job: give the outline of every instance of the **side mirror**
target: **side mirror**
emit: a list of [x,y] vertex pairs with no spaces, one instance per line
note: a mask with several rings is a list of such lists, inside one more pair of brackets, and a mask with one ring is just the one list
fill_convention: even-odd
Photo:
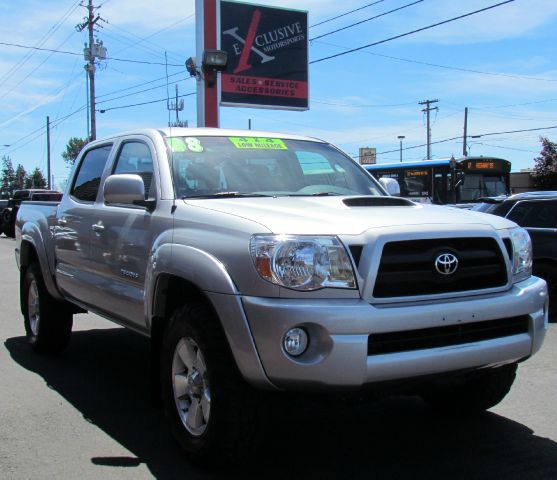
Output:
[[400,186],[398,182],[395,180],[396,179],[383,177],[378,180],[388,193],[389,195],[394,196],[400,196]]
[[108,204],[140,205],[145,207],[145,189],[143,181],[139,175],[133,174],[116,174],[108,177],[104,184],[103,194],[104,202]]

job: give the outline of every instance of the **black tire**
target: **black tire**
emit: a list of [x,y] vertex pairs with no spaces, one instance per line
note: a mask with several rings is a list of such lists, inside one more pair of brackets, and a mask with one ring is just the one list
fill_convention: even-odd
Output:
[[533,274],[545,280],[547,283],[549,299],[549,315],[550,319],[554,320],[557,313],[557,269],[555,266],[548,264],[543,264],[534,265]]
[[3,232],[7,237],[14,238],[15,236],[15,218],[13,218],[13,213],[11,209],[7,208],[3,210],[2,215]]
[[[206,465],[211,464],[236,463],[253,455],[257,442],[259,426],[258,418],[261,404],[257,400],[258,393],[245,382],[238,371],[221,328],[211,310],[201,303],[180,307],[171,318],[163,336],[161,354],[161,371],[162,405],[172,433],[189,458]],[[192,358],[195,352],[196,364],[189,368],[183,358]],[[180,396],[184,385],[192,385]],[[181,349],[185,349],[183,356],[176,353]],[[207,393],[210,400],[208,409],[206,403]]]
[[25,271],[21,290],[25,329],[28,341],[32,349],[38,353],[53,354],[61,352],[67,345],[70,339],[73,320],[73,316],[66,304],[57,301],[49,294],[45,287],[40,268],[37,263],[32,263]]
[[516,376],[517,364],[513,363],[501,367],[490,369],[466,380],[460,384],[448,386],[440,386],[433,388],[422,394],[422,398],[434,409],[441,412],[451,414],[470,414],[482,412],[500,403],[510,390]]

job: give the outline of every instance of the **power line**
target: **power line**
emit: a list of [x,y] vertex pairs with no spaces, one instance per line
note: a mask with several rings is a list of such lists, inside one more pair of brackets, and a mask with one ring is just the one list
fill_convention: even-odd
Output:
[[320,35],[316,37],[308,39],[311,42],[316,40],[353,27],[367,22],[387,15],[409,7],[423,2],[425,0],[417,0],[413,2],[394,9],[371,17],[337,29]]
[[[162,88],[167,86],[166,83],[161,85],[160,85],[135,92],[108,99],[97,102],[97,104],[100,104],[124,98],[146,92]],[[175,82],[171,82],[170,85],[175,85],[185,80],[179,80]]]
[[382,40],[358,47],[339,53],[320,58],[309,62],[309,64],[313,64],[362,50],[369,47],[381,44],[413,34],[446,24],[495,8],[516,1],[514,0],[508,0],[477,10],[446,20],[424,27],[401,34]]
[[537,151],[529,150],[511,147],[506,147],[498,145],[487,144],[482,142],[473,142],[474,145],[479,145],[508,150],[523,152],[530,153],[540,153]]
[[[46,134],[46,130],[44,126],[42,126],[20,138],[14,142],[10,144],[10,150],[6,154],[11,154],[16,151],[24,147],[40,138]],[[78,109],[52,123],[50,128],[54,128],[58,126],[62,123],[78,113],[86,110],[86,106],[83,106]],[[13,146],[19,143],[28,138],[33,136],[40,131],[44,131],[41,134],[33,138],[21,145],[14,149],[11,148]]]
[[[83,53],[74,52],[55,49],[44,48],[12,43],[4,42],[0,42],[0,45],[8,46],[27,49],[41,51],[53,52],[54,53],[71,55],[78,56],[83,56]],[[166,64],[162,62],[153,62],[136,60],[107,57],[106,60],[110,60],[115,61],[131,63],[142,64],[154,65],[165,66]],[[180,67],[184,67],[184,64],[168,64],[168,66]]]
[[552,129],[557,129],[557,126],[551,126],[549,127],[541,127],[526,129],[497,132],[485,133],[477,135],[470,135],[470,137],[474,137],[481,136],[479,137],[505,134],[518,133],[536,131]]
[[[507,131],[486,133],[474,135],[470,135],[470,137],[480,137],[498,135],[527,132],[538,131],[544,130],[557,129],[557,126],[551,126],[547,127],[539,127],[527,129],[523,129]],[[429,144],[434,144],[445,143],[449,141],[458,140],[462,139],[463,135],[450,138],[436,141]],[[426,144],[422,144],[402,148],[404,150],[408,150],[423,147],[428,145]],[[377,153],[377,155],[381,155],[400,151],[399,147],[397,149],[380,152]]]
[[[154,83],[158,81],[165,80],[167,76],[163,76],[149,81],[140,83],[133,86],[117,90],[97,96],[97,98],[102,98],[111,95],[124,92],[130,90]],[[183,75],[185,73],[183,71],[168,75],[168,79],[169,78],[179,75]],[[188,80],[194,77],[188,77],[184,80]]]
[[346,104],[331,102],[322,101],[316,100],[312,100],[312,103],[335,106],[347,107],[360,108],[378,108],[395,107],[402,106],[415,105],[416,101],[396,104]]
[[[50,53],[44,60],[29,72],[26,76],[4,93],[0,95],[0,99],[4,98],[11,93],[24,82],[48,61],[54,53]],[[73,30],[59,46],[58,48],[65,44],[75,33]]]
[[[497,76],[520,79],[533,80],[538,81],[557,82],[557,79],[544,78],[513,74],[509,74],[497,72],[491,72],[459,67],[445,65],[422,61],[398,57],[397,57],[368,51],[364,51],[363,53],[384,58],[405,62],[429,66],[451,70],[460,71],[470,73],[486,75]],[[349,47],[346,47],[328,42],[320,41],[315,42],[317,43],[345,50],[349,50]]]
[[[129,87],[110,92],[96,97],[97,99],[131,90],[146,85],[162,80],[166,80],[166,77],[161,77],[159,78],[145,82]],[[113,101],[130,96],[159,88],[162,88],[166,86],[166,82],[165,84],[154,87],[151,89],[146,89],[126,95],[124,95],[104,100],[96,103],[105,103],[108,101]],[[60,90],[53,94],[54,97],[64,90],[68,88],[69,84]],[[183,75],[183,72],[177,72],[177,73],[169,75],[169,78],[179,75]],[[82,74],[79,74],[71,79],[69,83],[74,80]],[[21,113],[11,119],[10,121],[20,117]],[[188,80],[193,77],[188,77],[184,80],[180,80],[183,81]],[[86,108],[86,105],[85,105],[79,108]],[[11,146],[12,145],[17,142],[12,142]],[[54,120],[56,121],[59,116]],[[179,82],[173,82],[174,84]]]
[[[195,12],[176,21],[164,27],[145,37],[141,37],[136,34],[116,25],[109,23],[109,28],[119,30],[125,33],[127,36],[135,38],[137,40],[131,40],[135,43],[129,45],[118,51],[115,53],[120,53],[132,47],[136,47],[139,48],[139,44],[146,42],[154,46],[160,51],[167,51],[167,49],[149,40],[151,38],[165,31],[170,30],[189,19],[195,16]],[[152,47],[144,46],[143,48],[155,55],[159,55]],[[180,54],[169,51],[174,57],[181,58]],[[127,41],[129,40],[124,35],[118,34],[121,37]]]
[[[167,102],[168,98],[169,97],[164,97],[166,98],[161,99],[144,102],[137,103],[133,104],[118,106],[99,110],[101,114],[111,110],[113,110],[127,108],[157,103],[163,102]],[[187,94],[181,95],[177,98],[181,98],[188,97],[194,95],[196,95],[196,92],[192,92]]]
[[386,0],[379,0],[370,3],[358,8],[349,11],[339,15],[335,17],[333,17],[312,25],[308,28],[312,28],[338,19],[348,15],[364,9],[374,5],[380,3],[384,2]]
[[[76,1],[64,14],[49,30],[36,44],[37,47],[42,47],[51,36],[56,32],[72,13],[76,10],[79,5],[80,1]],[[10,78],[33,56],[35,52],[33,51],[28,53],[7,72],[0,78],[0,86],[4,84]]]

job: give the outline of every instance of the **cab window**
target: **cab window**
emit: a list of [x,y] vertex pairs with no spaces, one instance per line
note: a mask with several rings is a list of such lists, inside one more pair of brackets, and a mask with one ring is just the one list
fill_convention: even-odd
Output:
[[139,142],[125,142],[120,151],[114,168],[112,174],[123,174],[127,173],[140,175],[144,183],[145,193],[145,199],[154,199],[154,175],[153,159],[149,148],[145,143]]
[[103,171],[111,151],[113,145],[104,145],[90,150],[89,150],[81,160],[70,195],[79,201],[88,202],[94,202],[97,196]]

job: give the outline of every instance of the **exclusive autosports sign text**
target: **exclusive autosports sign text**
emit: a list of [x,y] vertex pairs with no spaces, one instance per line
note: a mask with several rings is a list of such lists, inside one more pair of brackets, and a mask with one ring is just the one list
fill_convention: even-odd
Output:
[[308,37],[307,12],[296,10],[277,8],[220,0],[221,49],[228,52],[228,66],[226,71],[221,73],[221,104],[228,105],[308,110]]

